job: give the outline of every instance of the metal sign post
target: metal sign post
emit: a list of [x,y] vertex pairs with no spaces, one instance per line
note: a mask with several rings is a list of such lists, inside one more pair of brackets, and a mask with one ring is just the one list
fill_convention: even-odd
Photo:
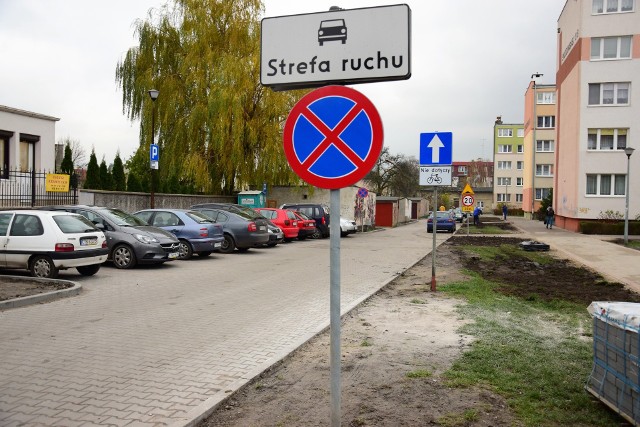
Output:
[[433,237],[432,246],[432,275],[430,291],[436,291],[436,236],[437,230],[437,212],[436,207],[438,204],[438,200],[437,185],[434,188],[434,205],[432,223],[433,227],[432,228]]
[[340,222],[335,220],[335,212],[340,213],[340,189],[335,189],[330,191],[330,210],[334,219],[330,224],[330,369],[331,385],[330,389],[331,401],[331,427],[340,427],[341,409],[341,379],[340,375],[341,369],[341,345],[340,340],[341,332],[340,309],[340,292],[341,282],[340,259]]

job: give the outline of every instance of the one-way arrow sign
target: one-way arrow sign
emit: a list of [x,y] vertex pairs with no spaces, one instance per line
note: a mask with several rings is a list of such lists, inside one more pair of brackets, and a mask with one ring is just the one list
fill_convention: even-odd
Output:
[[452,165],[452,132],[438,132],[436,133],[420,133],[420,165]]

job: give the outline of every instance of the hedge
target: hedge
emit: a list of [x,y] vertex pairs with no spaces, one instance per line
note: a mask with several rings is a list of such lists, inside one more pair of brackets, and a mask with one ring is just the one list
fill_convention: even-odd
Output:
[[[624,221],[618,222],[588,221],[580,221],[580,231],[584,234],[620,235],[624,235]],[[640,235],[640,221],[635,221],[629,221],[628,235]]]

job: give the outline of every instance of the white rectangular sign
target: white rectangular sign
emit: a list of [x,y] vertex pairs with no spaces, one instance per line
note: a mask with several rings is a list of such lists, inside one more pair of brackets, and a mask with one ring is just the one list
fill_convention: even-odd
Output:
[[411,10],[407,4],[395,5],[266,18],[261,22],[261,84],[278,89],[317,87],[331,83],[361,83],[379,81],[408,79],[411,75],[410,56],[410,24]]
[[429,166],[420,165],[420,173],[419,184],[427,186],[451,186],[452,169],[451,165],[447,165]]

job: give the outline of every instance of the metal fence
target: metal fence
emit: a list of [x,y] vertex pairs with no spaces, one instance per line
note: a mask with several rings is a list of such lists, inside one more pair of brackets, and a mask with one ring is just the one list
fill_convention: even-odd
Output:
[[31,171],[25,172],[15,169],[4,170],[0,169],[0,208],[28,208],[59,204],[77,204],[78,196],[77,181],[75,176],[70,177],[69,191],[46,191],[47,176],[53,172],[39,171]]

